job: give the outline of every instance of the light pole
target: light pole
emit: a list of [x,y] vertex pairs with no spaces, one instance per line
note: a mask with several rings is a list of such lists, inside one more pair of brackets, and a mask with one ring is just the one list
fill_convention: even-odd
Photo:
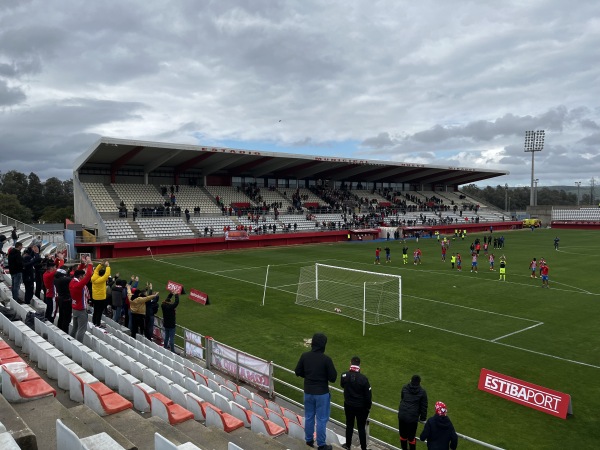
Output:
[[530,206],[535,206],[534,189],[534,156],[535,152],[542,151],[544,144],[545,130],[540,130],[538,131],[526,131],[525,135],[524,152],[532,152],[531,173],[531,179],[530,202]]
[[537,206],[537,188],[539,180],[540,179],[536,179],[538,178],[534,179],[534,201],[533,206]]
[[575,182],[575,184],[577,187],[577,206],[581,205],[580,204],[580,187],[581,183],[582,182],[579,181]]
[[505,187],[505,211],[508,212],[508,185],[506,182]]

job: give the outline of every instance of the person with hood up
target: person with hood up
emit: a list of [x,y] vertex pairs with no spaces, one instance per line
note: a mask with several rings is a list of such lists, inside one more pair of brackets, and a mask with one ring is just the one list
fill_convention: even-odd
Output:
[[427,440],[427,448],[430,450],[456,450],[458,443],[458,437],[453,425],[447,415],[447,410],[446,406],[443,402],[439,401],[435,403],[435,415],[428,419],[420,436],[421,441]]
[[425,422],[427,418],[427,394],[424,388],[421,387],[421,377],[418,375],[412,375],[411,382],[403,386],[401,393],[401,399],[398,412],[399,428],[401,447],[404,450],[416,450],[416,433],[418,422]]
[[324,353],[328,338],[322,333],[314,333],[311,344],[311,350],[302,354],[295,369],[295,375],[304,378],[305,435],[306,444],[310,447],[314,447],[314,431],[316,418],[317,440],[318,450],[331,450],[332,446],[326,444],[326,427],[330,414],[330,395],[328,382],[335,382],[337,378],[337,372],[331,358]]

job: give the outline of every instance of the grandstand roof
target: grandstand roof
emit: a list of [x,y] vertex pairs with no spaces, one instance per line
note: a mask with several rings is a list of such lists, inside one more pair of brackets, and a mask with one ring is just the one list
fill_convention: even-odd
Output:
[[218,175],[263,178],[280,178],[315,179],[339,181],[382,182],[413,183],[432,183],[448,185],[459,185],[472,183],[508,174],[503,171],[443,166],[437,166],[412,163],[320,156],[314,156],[208,146],[201,146],[132,140],[102,137],[74,162],[74,172],[98,169],[110,170],[111,174],[124,170],[146,173],[157,171],[173,172],[176,178],[188,171],[192,171],[203,176]]

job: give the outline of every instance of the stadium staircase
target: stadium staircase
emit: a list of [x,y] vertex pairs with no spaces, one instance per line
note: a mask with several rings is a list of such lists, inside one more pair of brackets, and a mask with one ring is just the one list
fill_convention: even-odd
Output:
[[143,233],[139,225],[129,216],[128,217],[127,221],[136,235],[139,240],[143,239],[145,238]]
[[[3,302],[8,304],[20,320],[12,321],[0,313],[0,362],[3,368],[0,401],[0,449],[63,449],[80,448],[169,450],[174,449],[229,450],[304,450],[302,419],[293,412],[191,361],[174,354],[139,335],[136,341],[128,335],[126,330],[106,317],[106,329],[90,327],[81,344],[50,323],[35,319],[35,329],[30,328],[22,321],[32,309],[27,305],[19,305],[9,297],[9,291],[1,290]],[[335,449],[340,449],[341,436],[329,430],[328,434]],[[27,370],[24,378],[18,378],[18,372]]]
[[105,184],[104,186],[106,190],[110,197],[115,203],[116,209],[120,205],[121,199],[111,184]]

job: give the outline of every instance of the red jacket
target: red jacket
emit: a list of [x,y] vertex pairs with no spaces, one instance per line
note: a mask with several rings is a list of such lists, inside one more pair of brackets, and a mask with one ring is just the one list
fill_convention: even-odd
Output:
[[74,278],[70,281],[69,285],[69,289],[72,301],[72,309],[81,311],[87,309],[87,303],[90,295],[88,290],[87,285],[90,281],[93,273],[93,264],[87,264],[85,275],[80,279]]
[[43,283],[45,287],[45,297],[48,298],[54,298],[55,294],[54,287],[54,276],[56,272],[55,270],[47,270],[43,275]]

